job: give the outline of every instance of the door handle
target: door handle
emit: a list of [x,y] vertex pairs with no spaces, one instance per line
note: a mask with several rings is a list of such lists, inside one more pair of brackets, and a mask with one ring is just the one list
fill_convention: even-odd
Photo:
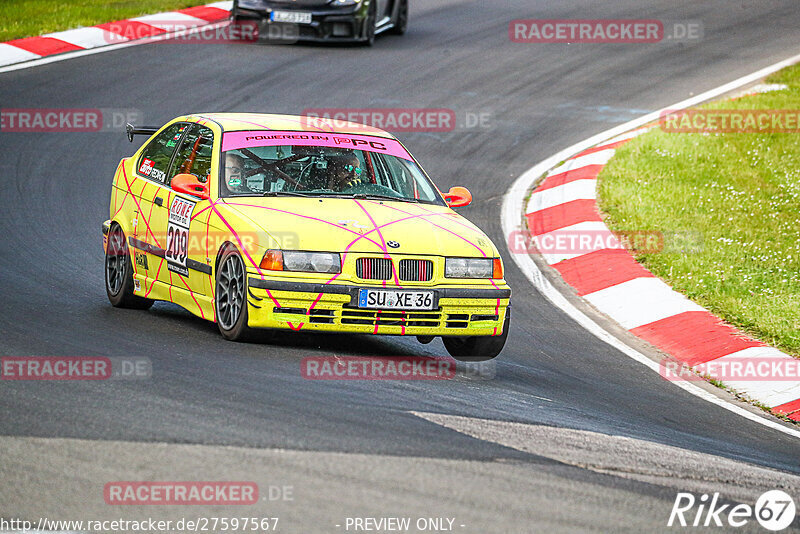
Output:
[[155,197],[154,201],[155,203],[156,204],[163,207],[163,199],[160,197]]

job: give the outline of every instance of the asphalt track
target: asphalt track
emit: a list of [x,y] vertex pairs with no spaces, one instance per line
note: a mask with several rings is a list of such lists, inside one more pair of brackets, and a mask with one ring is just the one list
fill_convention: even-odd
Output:
[[[677,491],[719,491],[726,499],[752,503],[761,492],[781,486],[800,496],[800,442],[689,395],[582,330],[535,292],[507,258],[507,277],[514,291],[514,325],[493,380],[458,379],[432,382],[317,382],[300,377],[300,359],[312,355],[445,355],[441,341],[426,346],[396,338],[282,335],[270,345],[225,343],[213,326],[174,306],[159,304],[148,312],[112,309],[104,295],[100,223],[107,218],[110,182],[116,163],[135,149],[121,133],[0,133],[0,351],[3,355],[146,356],[154,362],[151,380],[101,382],[2,382],[0,400],[0,517],[78,519],[246,515],[279,515],[283,532],[343,532],[346,516],[452,517],[457,532],[664,531]],[[0,104],[5,108],[133,108],[143,111],[146,123],[159,124],[186,112],[235,111],[298,113],[309,107],[433,107],[454,109],[462,124],[466,113],[490,113],[490,127],[400,136],[442,188],[466,184],[476,201],[462,212],[504,248],[499,216],[502,195],[514,178],[538,161],[585,137],[744,75],[796,53],[800,47],[800,15],[794,1],[570,2],[417,0],[412,3],[410,32],[404,37],[381,37],[374,48],[159,43],[132,47],[0,75]],[[113,480],[254,480],[262,487],[292,485],[293,501],[263,502],[246,510],[114,507],[103,504],[102,485]],[[517,18],[700,20],[705,36],[696,42],[648,44],[511,44],[507,36],[508,22]]]

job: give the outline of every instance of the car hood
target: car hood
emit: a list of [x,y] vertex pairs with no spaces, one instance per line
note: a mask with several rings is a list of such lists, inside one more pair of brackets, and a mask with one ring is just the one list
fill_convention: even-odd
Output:
[[491,241],[480,229],[448,207],[417,203],[331,198],[327,199],[282,197],[274,198],[241,197],[223,199],[216,204],[218,213],[224,217],[226,212],[233,216],[249,222],[275,239],[277,243],[266,244],[265,248],[278,248],[313,251],[376,253],[390,252],[402,254],[477,257],[494,257],[499,255]]

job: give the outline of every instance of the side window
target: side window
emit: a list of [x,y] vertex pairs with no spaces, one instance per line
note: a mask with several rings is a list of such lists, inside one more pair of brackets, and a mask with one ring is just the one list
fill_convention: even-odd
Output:
[[184,132],[188,128],[188,124],[178,123],[169,127],[149,143],[143,152],[138,164],[137,170],[139,174],[160,182],[165,182],[170,163],[177,144]]
[[387,163],[384,157],[379,154],[372,154],[372,160],[374,169],[376,176],[376,184],[394,189],[393,185],[390,180],[391,174],[391,170],[387,168]]
[[195,124],[185,136],[177,153],[170,171],[168,184],[175,175],[182,174],[192,174],[205,183],[209,175],[211,166],[213,150],[213,133],[210,128]]

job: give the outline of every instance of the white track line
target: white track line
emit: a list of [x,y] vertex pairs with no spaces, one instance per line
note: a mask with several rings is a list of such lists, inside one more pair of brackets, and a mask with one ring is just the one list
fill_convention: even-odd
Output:
[[[732,380],[720,379],[726,385],[737,391],[743,392],[752,398],[756,398],[763,404],[772,408],[795,400],[800,398],[800,385],[794,380],[781,382],[771,381],[764,381]],[[792,365],[800,365],[799,361],[773,347],[749,347],[709,361],[708,365],[720,366],[735,362],[741,363],[751,359],[758,359],[763,361],[756,360],[759,365],[769,365],[774,362]]]
[[120,37],[106,30],[94,26],[92,27],[86,27],[48,34],[42,37],[51,37],[85,49],[89,49],[108,45],[109,43],[120,42]]
[[209,24],[205,20],[185,14],[176,12],[165,12],[160,13],[135,17],[127,20],[139,22],[162,29],[169,31],[190,29],[199,26],[203,26]]
[[554,207],[575,200],[592,200],[596,199],[596,191],[597,179],[581,179],[538,192],[532,194],[526,210],[527,215],[535,212]]
[[3,65],[7,63],[15,64],[18,62],[31,60],[42,57],[37,54],[27,51],[15,46],[4,43],[0,43],[0,65]]
[[573,171],[589,165],[605,165],[613,156],[615,152],[615,149],[605,149],[590,154],[565,161],[562,165],[549,171],[547,176],[554,176],[569,171]]
[[[562,261],[578,257],[601,250],[609,250],[608,244],[613,242],[618,243],[616,236],[608,230],[604,222],[597,221],[586,221],[537,235],[534,241],[540,254],[549,265],[554,265]],[[567,250],[559,250],[559,240],[568,242]],[[584,247],[580,242],[581,238],[587,238],[590,246]],[[574,249],[569,248],[574,240],[579,243]]]
[[[515,181],[504,196],[501,217],[504,236],[523,230],[522,222],[525,196],[537,181],[555,166],[580,152],[657,120],[663,111],[684,109],[712,99],[758,80],[783,68],[800,61],[799,54],[701,94],[648,114],[593,136],[569,147],[549,157],[528,170]],[[616,338],[581,311],[550,283],[529,255],[511,253],[511,257],[539,292],[584,328],[595,336],[636,361],[659,373],[660,364]],[[796,438],[800,438],[800,430],[789,427],[775,420],[758,415],[719,397],[687,381],[674,381],[673,384],[689,393],[752,421]]]
[[706,311],[703,307],[690,300],[683,295],[671,289],[668,285],[658,278],[652,277],[638,277],[582,296],[596,308],[610,317],[624,328],[629,330],[689,311]]
[[[20,53],[20,57],[30,57],[23,54],[29,54],[40,59],[35,59],[22,63],[17,63],[0,67],[0,74],[8,72],[26,69],[48,64],[67,60],[78,57],[102,53],[123,48],[155,42],[153,37],[146,37],[146,38],[105,46],[43,57],[18,49]],[[158,42],[180,36],[191,35],[198,32],[217,28],[228,24],[229,20],[224,20],[219,22],[206,24],[192,28],[158,35]],[[0,42],[0,47],[17,48],[10,45],[5,45]],[[114,39],[118,40],[122,37],[115,37]],[[213,4],[212,7],[218,7]]]

